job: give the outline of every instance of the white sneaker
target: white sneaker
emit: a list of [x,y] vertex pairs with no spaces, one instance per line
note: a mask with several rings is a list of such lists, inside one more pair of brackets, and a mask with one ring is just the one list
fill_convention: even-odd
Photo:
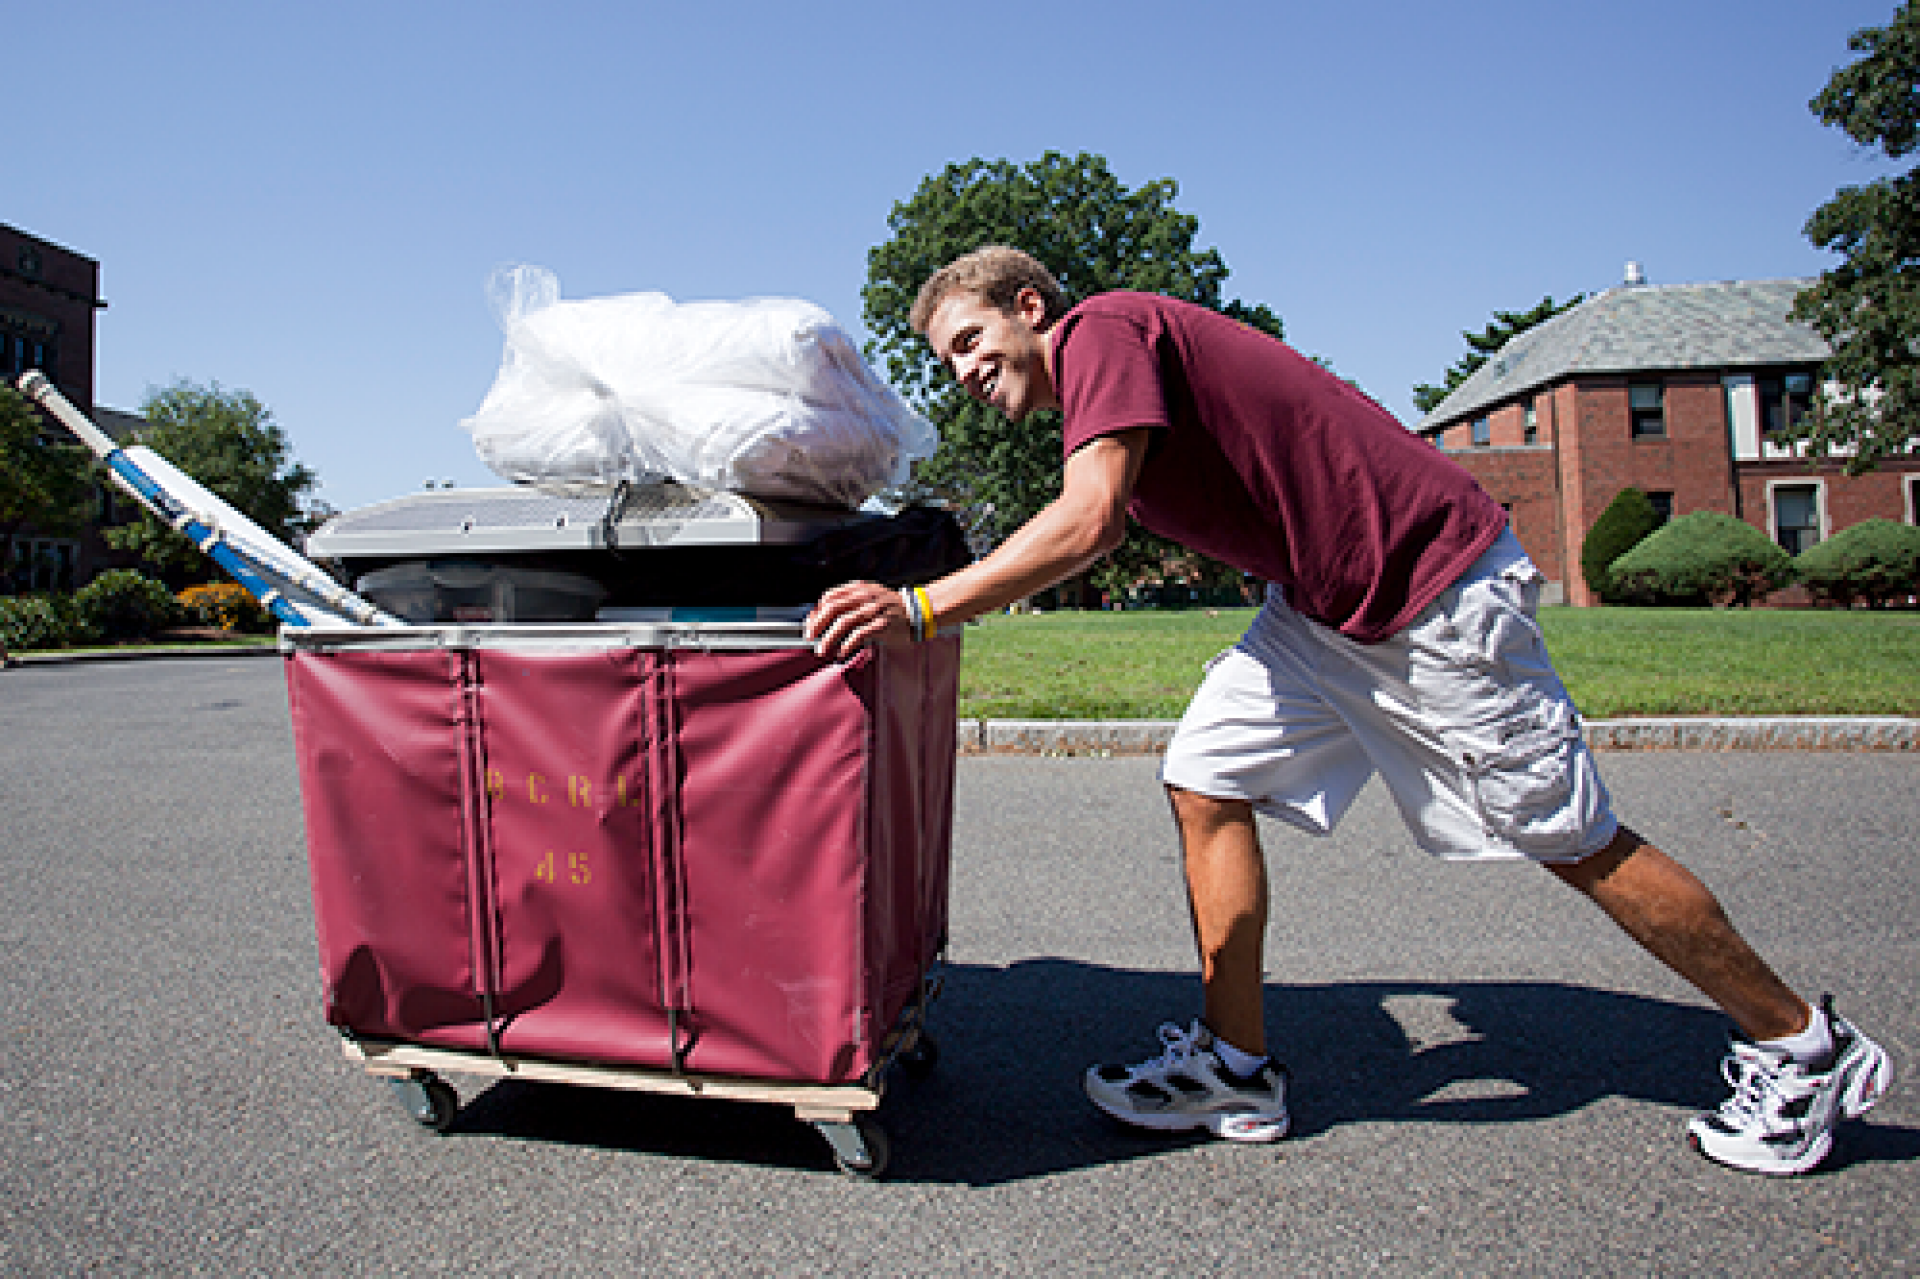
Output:
[[1722,1074],[1735,1091],[1715,1112],[1695,1117],[1688,1125],[1689,1143],[1704,1156],[1737,1169],[1771,1175],[1792,1175],[1812,1170],[1830,1153],[1833,1130],[1840,1120],[1865,1114],[1891,1084],[1891,1062],[1879,1046],[1833,1012],[1830,997],[1822,1003],[1833,1037],[1833,1050],[1823,1062],[1803,1064],[1743,1041],[1736,1041],[1722,1065]]
[[1227,1069],[1213,1049],[1213,1035],[1197,1020],[1187,1032],[1168,1022],[1158,1032],[1165,1049],[1160,1056],[1136,1066],[1108,1065],[1089,1068],[1083,1082],[1089,1098],[1106,1113],[1127,1124],[1162,1131],[1204,1128],[1217,1136],[1239,1142],[1272,1142],[1286,1135],[1290,1121],[1286,1103],[1287,1069],[1269,1058],[1250,1077],[1240,1078]]

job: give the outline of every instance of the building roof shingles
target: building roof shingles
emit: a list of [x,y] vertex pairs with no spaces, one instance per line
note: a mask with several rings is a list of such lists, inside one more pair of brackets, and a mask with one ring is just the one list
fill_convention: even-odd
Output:
[[1813,328],[1786,319],[1795,298],[1812,280],[1790,279],[1617,287],[1514,337],[1421,422],[1417,430],[1429,434],[1501,402],[1572,375],[1817,363],[1828,357],[1829,347]]

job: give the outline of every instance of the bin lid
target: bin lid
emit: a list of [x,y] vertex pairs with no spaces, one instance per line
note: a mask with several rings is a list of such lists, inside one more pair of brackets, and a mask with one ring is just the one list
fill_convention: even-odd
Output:
[[310,557],[342,559],[617,549],[624,552],[662,546],[802,544],[832,529],[881,518],[867,512],[765,499],[666,481],[604,490],[553,491],[529,487],[426,491],[338,514],[306,540]]

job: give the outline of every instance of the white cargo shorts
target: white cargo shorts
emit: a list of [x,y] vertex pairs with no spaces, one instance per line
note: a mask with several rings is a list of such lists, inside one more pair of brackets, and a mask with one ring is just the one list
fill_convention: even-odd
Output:
[[1213,660],[1168,749],[1160,775],[1166,784],[1209,796],[1250,801],[1257,811],[1319,835],[1331,834],[1370,777],[1379,772],[1418,844],[1433,855],[1454,860],[1578,861],[1608,845],[1618,828],[1576,712],[1549,659],[1534,615],[1543,578],[1509,530],[1405,630],[1382,644],[1360,644],[1293,611],[1277,586],[1242,640]]

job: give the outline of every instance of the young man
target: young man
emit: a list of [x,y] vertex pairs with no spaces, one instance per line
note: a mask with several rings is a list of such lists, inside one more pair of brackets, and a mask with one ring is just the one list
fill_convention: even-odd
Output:
[[1380,773],[1417,843],[1444,859],[1531,859],[1588,896],[1636,940],[1725,1010],[1744,1033],[1723,1066],[1733,1097],[1689,1123],[1689,1139],[1706,1156],[1742,1169],[1782,1175],[1807,1171],[1826,1156],[1837,1121],[1866,1112],[1891,1081],[1886,1053],[1825,1006],[1815,1010],[1787,987],[1735,931],[1712,894],[1689,872],[1617,821],[1533,619],[1541,577],[1506,527],[1505,514],[1463,470],[1351,387],[1270,337],[1199,306],[1145,294],[1105,293],[1071,308],[1051,274],[1024,252],[991,246],[952,262],[924,284],[910,318],[968,394],[1019,422],[1040,408],[1064,411],[1063,493],[979,563],[913,591],[852,582],[824,593],[806,626],[823,656],[843,656],[868,643],[917,639],[1081,573],[1122,541],[1127,518],[1272,583],[1267,602],[1240,643],[1213,662],[1168,748],[1162,772],[1180,836],[1203,985],[1203,1016],[1188,1030],[1162,1026],[1163,1053],[1137,1066],[1095,1066],[1084,1080],[1090,1099],[1120,1120],[1152,1129],[1202,1128],[1235,1141],[1273,1141],[1287,1132],[1286,1071],[1267,1054],[1261,1010],[1267,883],[1254,812],[1328,835],[1371,775]]

